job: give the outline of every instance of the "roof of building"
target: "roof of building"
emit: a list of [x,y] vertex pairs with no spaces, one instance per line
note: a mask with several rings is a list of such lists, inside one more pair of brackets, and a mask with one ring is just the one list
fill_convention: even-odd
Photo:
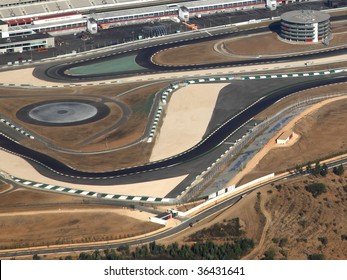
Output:
[[294,131],[285,131],[276,139],[278,140],[282,140],[284,141],[288,139],[293,132]]
[[320,11],[312,10],[295,10],[297,11],[293,11],[287,12],[281,15],[281,19],[285,21],[302,24],[309,23],[322,22],[328,20],[330,17],[330,15],[326,13]]
[[26,42],[40,39],[44,39],[51,38],[52,36],[48,34],[31,34],[33,35],[26,36],[22,36],[7,38],[0,38],[0,45],[15,43],[22,42]]

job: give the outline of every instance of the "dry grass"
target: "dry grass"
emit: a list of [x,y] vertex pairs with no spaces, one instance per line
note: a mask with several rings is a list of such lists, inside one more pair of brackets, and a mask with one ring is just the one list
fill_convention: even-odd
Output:
[[[151,109],[155,94],[161,89],[166,86],[169,82],[160,82],[147,84],[142,83],[100,86],[72,89],[28,90],[13,89],[9,90],[0,90],[1,101],[0,108],[4,115],[13,120],[21,126],[42,136],[48,143],[52,143],[58,147],[88,152],[109,150],[132,143],[139,139],[143,134],[148,121],[148,115]],[[83,140],[103,131],[114,124],[122,116],[118,106],[113,103],[107,103],[111,109],[111,113],[106,117],[91,124],[67,127],[48,127],[29,124],[22,122],[16,118],[16,112],[20,108],[36,102],[47,100],[68,98],[75,99],[99,100],[99,98],[90,95],[105,96],[122,102],[131,109],[131,113],[125,124],[108,132],[89,142],[82,146],[80,144]],[[46,147],[43,143],[36,141],[30,141],[26,139],[21,142],[22,144],[31,148],[47,154],[79,169],[86,170],[103,171],[112,170],[133,165],[144,163],[149,161],[150,153],[153,145],[141,142],[135,146],[131,146],[131,150],[123,149],[102,154],[90,155],[76,155],[65,153],[61,153]]]
[[[342,188],[347,182],[346,177],[342,178],[332,174],[324,178],[316,178],[312,176],[305,179],[298,179],[285,183],[280,192],[274,187],[268,186],[261,191],[261,198],[264,202],[265,210],[269,215],[271,223],[268,229],[265,233],[265,241],[260,247],[255,259],[263,258],[264,252],[272,248],[276,253],[275,259],[287,258],[288,259],[307,259],[308,255],[313,254],[321,254],[325,255],[327,259],[347,259],[347,249],[341,236],[347,234],[347,203],[346,205],[347,194]],[[305,190],[305,185],[317,181],[326,184],[328,191],[320,196],[315,198]],[[326,237],[329,242],[325,245],[318,239],[322,237]],[[285,245],[281,246],[277,240],[286,239]]]
[[289,168],[293,168],[298,164],[304,164],[310,161],[314,161],[320,158],[339,153],[347,150],[347,134],[340,132],[345,131],[347,116],[347,100],[341,100],[322,107],[319,111],[315,111],[304,118],[297,122],[293,129],[300,137],[298,141],[293,145],[289,147],[280,147],[274,148],[259,162],[255,168],[251,171],[241,180],[240,184],[250,181],[263,175],[278,171],[283,171]]
[[[252,36],[247,38],[242,38],[233,39],[225,41],[225,47],[227,51],[231,54],[248,56],[267,55],[271,55],[291,53],[314,50],[318,50],[328,48],[321,43],[315,44],[310,43],[304,44],[292,44],[284,42],[278,39],[277,33],[271,33],[269,34],[265,34]],[[330,42],[329,47],[332,47],[341,45],[346,44],[347,34],[334,34],[333,38]],[[336,29],[336,32],[346,31],[346,28],[339,27],[341,28]],[[254,48],[255,44],[258,47]]]
[[[275,55],[305,51],[325,49],[327,47],[321,43],[317,44],[291,44],[283,42],[277,38],[277,33],[272,32],[258,35],[219,40],[213,40],[206,42],[190,44],[176,48],[167,49],[156,54],[152,59],[158,64],[175,66],[182,65],[186,65],[188,60],[190,65],[224,62],[228,62],[243,60],[248,60],[246,58],[237,56],[250,56],[248,59],[254,59],[254,56],[263,55]],[[347,29],[344,23],[339,22],[332,25],[332,32],[334,33],[334,37],[330,42],[329,48],[330,47],[346,44],[347,34],[341,32],[346,32]],[[229,55],[223,55],[215,50],[216,45],[224,43],[225,49]],[[251,28],[251,26],[246,27]]]
[[279,111],[301,100],[302,101],[308,98],[313,97],[324,96],[328,94],[332,94],[340,92],[347,92],[347,83],[338,83],[340,84],[335,84],[306,90],[293,94],[278,102],[274,104],[255,116],[255,119],[261,121],[268,117],[273,115]]
[[4,249],[25,247],[80,243],[121,239],[148,233],[162,227],[148,221],[147,222],[118,214],[106,209],[92,208],[92,211],[87,210],[76,213],[76,208],[66,211],[65,207],[56,208],[53,210],[44,209],[46,211],[35,213],[34,211],[31,213],[26,212],[18,213],[14,216],[2,216],[0,224],[1,231],[0,240],[1,248]]
[[10,248],[15,248],[31,246],[41,246],[83,242],[101,241],[118,239],[147,233],[161,228],[161,226],[121,214],[124,209],[105,205],[92,205],[80,197],[49,192],[24,189],[20,189],[4,194],[0,194],[0,213],[1,217],[0,228],[0,239],[1,249]]
[[[293,181],[285,181],[285,186],[280,192],[272,186],[268,186],[261,189],[261,207],[257,207],[257,190],[244,198],[235,206],[198,223],[178,236],[162,241],[166,244],[173,242],[185,243],[189,235],[195,232],[219,222],[230,219],[239,217],[248,238],[253,238],[258,245],[246,259],[261,259],[267,250],[274,249],[276,254],[275,258],[306,259],[308,255],[318,253],[323,254],[329,259],[347,259],[347,250],[340,236],[347,234],[347,194],[341,187],[347,185],[347,178],[331,174],[324,178],[318,178],[311,176],[307,178],[300,178]],[[312,160],[345,150],[347,146],[347,135],[340,132],[345,130],[345,125],[347,117],[347,102],[344,100],[331,103],[298,122],[294,129],[301,137],[297,143],[290,147],[273,149],[243,181],[245,182],[277,170],[283,170],[290,166],[294,166],[298,163]],[[314,181],[324,182],[328,187],[328,193],[314,199],[303,187],[307,184]],[[274,244],[273,240],[287,239],[287,243],[280,248],[278,240]],[[328,239],[328,245],[323,245],[317,238],[324,237]],[[334,89],[330,88],[329,92]]]

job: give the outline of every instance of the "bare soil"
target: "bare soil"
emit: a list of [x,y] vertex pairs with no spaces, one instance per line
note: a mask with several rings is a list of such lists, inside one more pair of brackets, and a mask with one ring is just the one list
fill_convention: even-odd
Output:
[[283,171],[294,168],[298,164],[304,164],[310,161],[315,161],[331,155],[337,154],[347,150],[347,133],[340,133],[346,129],[347,111],[347,100],[341,100],[327,105],[303,118],[295,124],[293,131],[300,136],[299,140],[293,145],[289,147],[285,147],[275,146],[276,148],[271,149],[269,153],[263,157],[253,170],[252,170],[241,180],[240,184],[250,181],[263,175],[275,172]]
[[0,182],[0,193],[4,192],[10,189],[11,187],[12,186],[8,184],[1,181]]
[[[81,170],[101,170],[106,171],[143,163],[148,162],[153,144],[141,143],[131,146],[131,154],[128,149],[112,150],[124,145],[132,143],[139,139],[143,134],[148,121],[148,115],[152,108],[154,97],[157,92],[168,84],[167,82],[160,82],[147,85],[143,83],[135,84],[108,85],[82,88],[40,90],[0,89],[0,94],[1,98],[0,109],[5,117],[12,119],[21,126],[40,135],[48,142],[65,149],[88,152],[103,151],[110,151],[106,154],[104,153],[92,155],[61,153],[56,150],[48,148],[45,144],[37,141],[23,140],[22,144],[45,153]],[[39,101],[56,99],[71,98],[94,100],[99,99],[90,95],[106,96],[122,102],[130,108],[131,112],[125,124],[108,132],[103,133],[101,136],[83,145],[80,143],[99,132],[102,132],[114,124],[121,116],[121,112],[118,106],[112,103],[107,103],[111,110],[111,114],[103,119],[90,124],[67,127],[48,127],[29,124],[23,122],[16,118],[16,112],[20,108]],[[64,98],[61,94],[65,94]]]
[[0,249],[18,248],[22,247],[56,245],[71,243],[103,241],[130,237],[151,232],[161,228],[159,225],[143,220],[131,216],[131,213],[124,215],[123,211],[132,211],[124,209],[105,205],[92,205],[80,197],[33,190],[21,189],[0,195],[0,245]]
[[[298,44],[288,43],[280,40],[277,33],[269,33],[271,34],[266,34],[251,36],[247,38],[243,38],[233,39],[225,41],[224,45],[226,50],[231,54],[243,56],[273,55],[299,52],[313,50],[326,49],[327,47],[321,43],[313,44],[312,43]],[[334,34],[333,39],[329,42],[329,47],[332,47],[342,45],[346,43],[347,34],[341,33],[339,34]],[[345,31],[346,27],[341,27],[332,30],[332,32],[337,31],[335,32]],[[252,47],[256,45],[256,48]]]
[[[267,32],[262,34],[221,40],[214,40],[206,42],[187,45],[176,48],[171,48],[157,53],[151,58],[154,62],[160,65],[169,65],[173,66],[186,65],[189,60],[189,65],[213,63],[253,59],[258,56],[271,55],[281,55],[291,53],[314,50],[323,50],[327,48],[324,44],[320,43],[314,44],[292,44],[281,41],[278,37],[277,33],[273,32]],[[347,34],[345,33],[347,29],[344,23],[339,22],[332,25],[333,38],[330,42],[329,47],[334,47],[346,44]],[[257,48],[253,48],[256,44]]]
[[55,245],[63,244],[80,243],[113,240],[125,238],[144,234],[161,228],[161,226],[148,221],[146,222],[126,216],[118,214],[106,209],[95,209],[82,211],[77,213],[75,208],[70,211],[64,211],[63,207],[52,211],[43,211],[28,213],[11,213],[16,216],[12,216],[1,215],[1,219],[0,226],[1,230],[0,241],[2,249]]
[[301,101],[305,101],[305,100],[313,97],[324,96],[331,94],[334,94],[347,91],[347,83],[339,83],[337,84],[329,85],[311,89],[306,90],[298,92],[287,97],[269,107],[254,117],[259,121],[263,120],[268,117],[273,115],[280,110],[285,108],[296,102]]
[[[276,187],[268,186],[261,190],[261,199],[264,207],[261,211],[267,214],[269,226],[263,229],[264,240],[258,244],[253,253],[246,257],[246,259],[259,259],[263,257],[265,252],[271,249],[275,251],[275,259],[307,259],[308,255],[315,254],[322,254],[328,259],[347,259],[347,247],[342,237],[347,234],[347,193],[343,189],[347,182],[346,176],[340,177],[330,173],[326,178],[310,176],[304,179],[297,179],[281,185],[283,186],[279,191]],[[315,199],[310,193],[305,190],[306,185],[315,182],[319,182],[324,183],[327,187],[328,191]],[[327,244],[323,244],[319,239],[323,237],[327,239]]]
[[[227,210],[196,223],[181,235],[162,241],[167,244],[173,242],[185,243],[191,234],[216,223],[239,217],[242,226],[246,233],[246,237],[253,238],[257,246],[245,259],[260,259],[264,257],[264,253],[269,250],[275,250],[275,259],[306,259],[311,254],[322,254],[328,259],[347,259],[347,250],[342,236],[347,235],[347,194],[342,187],[347,185],[346,171],[344,177],[339,177],[331,173],[325,178],[311,176],[281,183],[284,187],[279,191],[275,187],[270,185],[259,190],[261,194],[259,199],[256,190],[244,198],[233,207]],[[245,182],[274,171],[284,170],[288,167],[292,167],[301,162],[313,161],[318,158],[346,150],[347,135],[340,132],[345,130],[345,124],[347,116],[347,101],[343,100],[326,105],[298,122],[293,130],[301,136],[298,142],[289,147],[273,149],[241,182]],[[316,198],[306,191],[304,186],[312,182],[321,182],[327,185],[328,192]],[[318,238],[326,237],[329,243],[323,244]]]
[[[168,244],[175,242],[186,245],[190,235],[197,232],[210,227],[216,223],[221,223],[234,218],[240,218],[241,229],[246,232],[245,237],[253,239],[256,245],[254,249],[245,259],[262,259],[266,251],[272,248],[275,252],[275,259],[306,259],[311,254],[322,254],[328,259],[347,259],[347,248],[342,236],[347,234],[347,193],[343,188],[347,183],[347,176],[340,177],[330,173],[326,178],[310,176],[306,178],[301,178],[285,182],[280,190],[273,186],[269,185],[248,195],[234,206],[220,213],[198,222],[178,236],[161,241],[159,243]],[[313,182],[321,182],[327,185],[328,192],[316,198],[310,193],[305,190],[305,186]],[[319,238],[326,237],[328,241],[327,245],[323,245]]]

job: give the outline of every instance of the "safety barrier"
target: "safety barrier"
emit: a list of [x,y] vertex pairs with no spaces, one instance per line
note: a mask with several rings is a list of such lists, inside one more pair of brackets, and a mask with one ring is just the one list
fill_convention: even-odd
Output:
[[242,150],[247,143],[272,123],[278,120],[287,114],[294,111],[308,106],[309,105],[331,98],[346,95],[347,92],[343,92],[339,93],[309,98],[300,101],[283,109],[274,115],[268,118],[254,127],[239,139],[228,149],[210,166],[197,176],[195,180],[183,190],[179,196],[175,200],[176,203],[182,203],[187,202],[198,193],[206,186],[225,164],[226,164],[237,154]]
[[168,203],[168,204],[172,203],[174,199],[170,198],[160,198],[145,196],[138,196],[122,195],[102,193],[95,192],[84,190],[78,189],[59,186],[54,185],[35,182],[19,178],[14,176],[10,176],[13,181],[26,186],[31,187],[42,189],[50,190],[54,190],[54,191],[80,195],[84,196],[97,198],[104,199],[116,200],[125,201],[139,202],[156,203],[160,202],[161,203]]
[[[174,198],[161,198],[144,196],[119,195],[115,194],[101,193],[53,185],[30,181],[12,176],[9,177],[14,181],[25,186],[74,194],[103,199],[108,199],[122,201],[126,201],[134,203],[150,203],[173,204],[183,203],[189,201],[194,195],[202,190],[211,180],[216,173],[232,158],[244,148],[244,146],[260,132],[274,122],[289,113],[312,104],[331,98],[346,95],[347,92],[343,92],[334,94],[308,98],[289,106],[255,126],[239,139],[234,142],[214,163],[201,173],[196,178],[181,194]],[[222,193],[228,192],[233,190],[233,186],[231,186],[218,191],[218,195],[222,195]],[[211,198],[214,194],[210,194]]]
[[21,128],[17,126],[3,118],[0,118],[0,121],[13,129],[27,137],[31,139],[34,139],[34,136],[30,134]]
[[335,70],[331,70],[318,72],[296,73],[281,74],[271,75],[264,75],[246,76],[242,76],[241,79],[244,80],[263,79],[282,78],[301,77],[316,76],[323,75],[327,75],[331,74],[340,73],[344,71],[345,70],[339,69]]

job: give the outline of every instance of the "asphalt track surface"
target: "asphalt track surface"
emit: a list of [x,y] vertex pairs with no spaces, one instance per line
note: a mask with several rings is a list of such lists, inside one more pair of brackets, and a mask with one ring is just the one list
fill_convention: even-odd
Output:
[[[120,77],[125,77],[142,74],[153,74],[192,70],[214,68],[221,68],[261,64],[285,62],[290,62],[294,57],[295,60],[304,61],[311,59],[326,57],[337,55],[345,54],[347,50],[345,46],[337,48],[334,50],[321,50],[319,53],[314,51],[309,54],[302,54],[298,53],[292,56],[272,58],[260,58],[241,61],[203,64],[176,66],[168,66],[156,65],[151,61],[151,57],[157,52],[170,48],[219,39],[244,36],[261,32],[269,31],[269,27],[262,28],[239,31],[233,30],[231,27],[229,33],[199,38],[195,38],[197,34],[192,34],[192,38],[177,42],[166,42],[161,45],[155,46],[141,46],[139,50],[126,52],[124,51],[103,57],[94,58],[90,57],[87,61],[69,62],[71,63],[53,65],[49,68],[44,70],[44,74],[40,71],[35,71],[33,74],[40,78],[49,77],[49,81],[64,81],[77,82],[110,79]],[[125,57],[136,54],[136,63],[145,68],[144,70],[122,71],[122,73],[93,74],[89,75],[70,75],[65,71],[72,68],[84,66],[118,57]],[[346,16],[333,17],[334,20],[345,19]]]
[[[296,92],[314,87],[347,81],[347,76],[323,77],[320,80],[310,81],[279,90],[259,100],[240,113],[225,122],[207,136],[200,142],[192,148],[180,154],[169,158],[139,166],[126,168],[105,172],[85,172],[71,168],[53,158],[20,145],[3,136],[0,137],[0,146],[7,150],[12,152],[29,160],[38,171],[47,176],[63,181],[76,182],[77,178],[79,183],[98,184],[102,184],[107,185],[116,183],[113,179],[121,177],[144,173],[176,166],[196,159],[210,152],[215,149],[220,145],[236,130],[243,124],[268,107],[280,99]],[[190,44],[192,41],[181,42],[146,48],[137,52],[137,62],[149,70],[156,73],[170,71],[173,67],[158,66],[151,63],[150,58],[154,53],[160,50],[185,44]],[[174,71],[179,71],[191,69],[226,67],[241,65],[266,63],[284,61],[290,62],[293,58],[285,58],[259,59],[229,63],[217,63],[205,65],[174,67]],[[109,59],[112,55],[108,57],[93,59],[86,62],[81,62],[56,65],[47,69],[45,73],[52,78],[73,80],[75,79],[65,74],[66,69]],[[339,49],[333,51],[296,56],[295,59],[307,60],[315,57],[330,56],[345,53],[346,49]],[[87,75],[82,77],[78,77],[78,80],[108,79],[109,76],[101,75]],[[194,40],[196,42],[222,38],[231,34],[216,36]],[[256,32],[253,30],[248,30],[235,33],[238,36]],[[119,74],[110,73],[111,76],[119,76]],[[122,73],[122,75],[127,75],[130,73]],[[257,29],[258,32],[263,29]]]
[[[72,181],[71,179],[78,179],[80,183],[97,184],[112,184],[113,179],[120,177],[164,169],[170,167],[176,166],[195,159],[203,155],[212,151],[226,140],[229,136],[233,132],[250,119],[280,99],[299,91],[315,87],[332,84],[340,82],[347,82],[347,75],[341,75],[336,77],[328,77],[317,80],[307,82],[303,84],[299,84],[288,87],[275,92],[259,100],[237,115],[228,120],[208,135],[200,142],[189,150],[175,156],[169,158],[139,166],[126,168],[118,170],[106,172],[86,172],[77,170],[67,166],[53,158],[39,152],[32,150],[12,141],[4,136],[0,136],[0,146],[4,149],[12,152],[32,162],[39,172],[44,167],[46,176],[52,176],[62,181]],[[38,168],[38,164],[42,167]]]

